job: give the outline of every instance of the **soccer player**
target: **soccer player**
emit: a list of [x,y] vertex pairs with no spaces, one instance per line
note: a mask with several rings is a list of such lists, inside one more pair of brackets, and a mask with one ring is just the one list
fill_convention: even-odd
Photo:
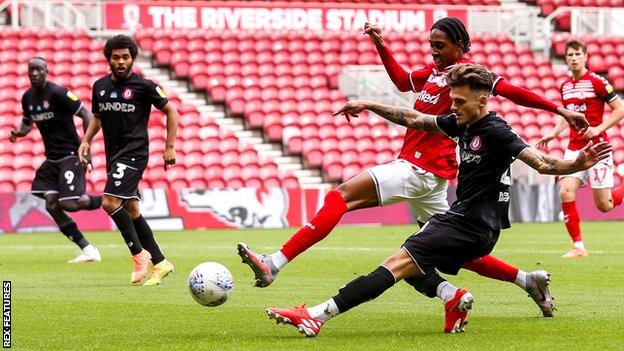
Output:
[[[314,218],[290,238],[281,249],[270,255],[258,255],[245,243],[239,244],[238,250],[243,260],[254,270],[257,286],[264,287],[272,283],[280,269],[310,247],[327,236],[345,213],[364,208],[388,205],[407,200],[418,222],[425,223],[433,214],[442,213],[449,208],[447,200],[447,182],[457,174],[456,143],[444,135],[408,129],[399,159],[388,164],[376,166],[352,178],[327,193],[324,204]],[[430,41],[434,63],[422,69],[408,73],[396,61],[383,41],[379,27],[366,23],[364,33],[368,35],[377,48],[385,67],[396,86],[402,91],[412,90],[421,93],[413,108],[424,113],[439,114],[448,113],[451,105],[449,90],[444,80],[448,71],[454,64],[470,61],[464,57],[470,48],[470,38],[462,22],[455,18],[443,18],[434,24],[430,32]],[[466,264],[465,268],[487,277],[515,283],[529,294],[539,306],[545,316],[552,316],[552,301],[547,289],[548,273],[543,270],[527,273],[492,256],[487,256]],[[584,119],[582,114],[559,108],[528,90],[513,86],[503,79],[497,77],[493,89],[494,94],[502,95],[518,104],[547,110],[565,116],[571,123],[583,125]],[[547,298],[543,298],[542,291],[547,292]]]
[[451,88],[451,114],[436,116],[422,113],[412,109],[388,106],[366,101],[351,101],[336,113],[354,116],[366,109],[409,127],[431,132],[444,133],[459,144],[461,161],[459,168],[457,199],[446,213],[434,215],[418,232],[407,239],[400,250],[383,261],[380,266],[368,275],[359,277],[340,288],[337,295],[318,305],[308,308],[303,305],[289,309],[275,308],[266,309],[269,317],[283,323],[293,325],[307,336],[316,336],[325,322],[333,317],[367,301],[374,299],[403,278],[428,297],[439,297],[444,302],[446,313],[444,332],[451,333],[464,331],[468,310],[472,309],[473,297],[466,289],[459,289],[438,275],[436,270],[448,274],[456,274],[466,263],[489,254],[497,242],[500,230],[511,227],[508,217],[510,175],[509,166],[517,158],[543,174],[570,174],[588,168],[607,157],[612,148],[606,143],[589,144],[580,151],[574,160],[565,160],[543,154],[525,143],[504,120],[488,110],[488,103],[493,86],[492,74],[480,66],[473,64],[459,64],[452,68],[445,79]]
[[138,54],[138,47],[132,38],[124,35],[117,35],[107,41],[103,51],[111,69],[111,74],[98,79],[93,85],[92,98],[92,110],[95,117],[90,124],[79,149],[79,156],[82,162],[87,162],[85,156],[89,151],[91,141],[101,127],[103,131],[107,164],[107,182],[103,193],[102,206],[116,224],[132,254],[133,271],[131,277],[131,283],[140,283],[147,273],[150,259],[153,265],[150,277],[143,285],[159,285],[163,278],[174,270],[173,265],[164,257],[149,225],[140,212],[139,205],[140,195],[138,186],[148,162],[148,133],[147,126],[152,104],[167,115],[167,124],[166,146],[163,157],[165,169],[175,164],[175,156],[174,143],[177,131],[178,113],[161,88],[153,82],[133,72],[133,63]]
[[[590,71],[586,67],[587,57],[586,46],[581,40],[573,39],[565,44],[566,62],[572,76],[561,84],[561,94],[564,106],[568,109],[584,113],[590,125],[583,134],[571,129],[569,143],[564,155],[564,159],[574,159],[578,153],[590,139],[594,142],[607,141],[606,131],[624,118],[624,104],[611,85],[606,79]],[[580,227],[580,217],[576,207],[575,197],[579,187],[585,186],[588,182],[593,190],[593,198],[598,209],[603,212],[609,212],[616,206],[621,205],[624,194],[624,186],[614,187],[614,168],[612,155],[590,169],[565,176],[560,178],[560,195],[566,228],[573,242],[573,248],[561,257],[568,258],[586,257],[588,253],[584,245]],[[548,142],[557,137],[566,127],[565,121],[559,121],[555,127],[538,142],[537,146],[543,148],[547,146]],[[612,110],[611,118],[603,121],[605,102]]]
[[23,94],[22,101],[23,117],[19,129],[10,131],[9,141],[13,142],[26,135],[32,130],[33,122],[37,125],[44,143],[46,159],[38,169],[33,180],[31,193],[45,200],[46,209],[58,226],[61,232],[80,248],[78,255],[67,263],[100,262],[101,258],[99,251],[87,241],[73,220],[65,211],[94,210],[101,206],[102,201],[100,196],[90,196],[86,194],[85,166],[78,162],[77,152],[80,142],[73,119],[74,114],[82,118],[85,130],[93,115],[85,108],[77,96],[67,89],[47,80],[48,70],[46,60],[41,57],[34,57],[28,61],[28,75],[32,86]]

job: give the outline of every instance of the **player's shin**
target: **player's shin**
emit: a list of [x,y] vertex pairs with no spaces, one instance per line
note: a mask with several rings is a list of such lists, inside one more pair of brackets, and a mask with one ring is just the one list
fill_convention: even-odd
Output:
[[518,276],[519,270],[518,268],[507,263],[491,255],[487,255],[485,256],[464,264],[462,268],[470,270],[480,275],[493,279],[510,282],[515,282]]
[[83,235],[78,228],[76,224],[73,220],[71,220],[59,227],[60,231],[68,238],[77,245],[81,249],[83,249],[90,244]]
[[359,277],[339,289],[339,293],[333,297],[339,312],[343,313],[358,305],[376,298],[395,284],[395,277],[387,268],[380,266],[368,275]]
[[143,249],[141,244],[138,238],[137,233],[129,213],[122,206],[111,214],[110,215],[117,227],[121,233],[132,255],[136,255],[140,253]]
[[284,245],[280,250],[290,262],[297,256],[312,246],[326,237],[338,223],[342,217],[347,211],[347,206],[345,201],[341,194],[336,190],[332,190],[327,193],[323,207],[319,211],[307,224],[293,235]]
[[132,220],[135,229],[139,240],[141,244],[152,256],[151,261],[155,265],[163,261],[165,258],[161,251],[159,246],[155,239],[152,231],[149,225],[145,219],[141,214],[140,216]]

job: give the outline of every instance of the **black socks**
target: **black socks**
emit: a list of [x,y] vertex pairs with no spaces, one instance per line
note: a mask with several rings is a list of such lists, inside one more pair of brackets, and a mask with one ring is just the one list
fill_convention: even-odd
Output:
[[145,249],[151,254],[151,262],[155,265],[163,261],[165,258],[160,249],[155,239],[152,231],[150,227],[144,217],[141,215],[132,221],[135,229],[140,242]]
[[376,298],[395,284],[395,279],[392,273],[385,267],[379,266],[377,269],[366,276],[361,276],[343,286],[337,295],[333,297],[340,312],[343,313],[360,304]]
[[123,237],[132,255],[135,255],[141,252],[143,248],[139,240],[132,220],[129,214],[125,208],[120,208],[110,216],[113,220],[117,226]]

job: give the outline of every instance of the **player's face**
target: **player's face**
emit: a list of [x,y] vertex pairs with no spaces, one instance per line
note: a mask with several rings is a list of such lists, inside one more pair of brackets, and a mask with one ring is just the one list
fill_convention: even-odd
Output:
[[578,71],[583,69],[586,65],[587,57],[586,53],[583,52],[582,48],[576,49],[571,47],[566,50],[566,62],[569,69],[573,71]]
[[438,29],[433,29],[430,33],[429,41],[433,59],[438,69],[443,69],[455,63],[462,55],[460,47],[449,39],[446,33]]
[[132,57],[128,48],[124,48],[122,49],[114,49],[111,54],[109,62],[110,67],[112,73],[115,78],[125,78],[129,76],[132,72],[133,61]]
[[[457,115],[457,121],[459,125],[463,125],[471,123],[480,117],[480,107],[485,107],[483,101],[482,97],[485,98],[481,92],[472,90],[467,86],[461,86],[459,87],[452,87],[449,95],[452,101],[451,111]],[[485,102],[487,104],[487,98]]]
[[38,59],[31,59],[28,64],[28,74],[30,82],[32,87],[37,88],[41,88],[45,84],[47,77],[47,67],[45,61]]

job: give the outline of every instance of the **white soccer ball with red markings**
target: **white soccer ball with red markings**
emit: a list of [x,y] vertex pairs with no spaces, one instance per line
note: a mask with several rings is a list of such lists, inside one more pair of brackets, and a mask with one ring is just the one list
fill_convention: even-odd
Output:
[[198,303],[204,306],[213,307],[218,306],[227,301],[233,290],[234,281],[231,272],[224,266],[215,262],[206,262],[198,265],[192,270],[188,278],[188,285],[192,296]]

